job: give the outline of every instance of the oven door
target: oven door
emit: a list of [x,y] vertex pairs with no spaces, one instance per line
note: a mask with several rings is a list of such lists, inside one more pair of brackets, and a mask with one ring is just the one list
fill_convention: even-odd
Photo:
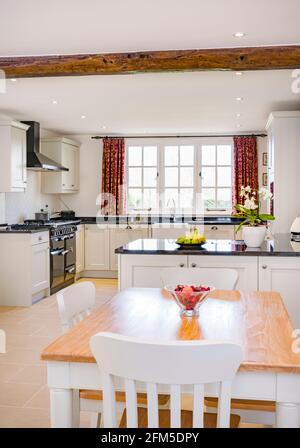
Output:
[[65,264],[66,268],[77,265],[76,264],[76,237],[75,233],[72,233],[72,234],[65,236],[65,242],[66,258],[66,262]]
[[50,263],[50,285],[51,293],[55,289],[60,287],[64,284],[65,280],[65,243],[63,238],[51,238]]

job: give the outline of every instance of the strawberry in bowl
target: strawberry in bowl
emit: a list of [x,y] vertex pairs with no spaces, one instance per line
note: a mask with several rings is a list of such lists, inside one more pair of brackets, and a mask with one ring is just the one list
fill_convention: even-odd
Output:
[[198,314],[198,310],[201,303],[207,298],[209,293],[213,291],[215,288],[211,286],[197,285],[187,285],[180,284],[176,285],[168,285],[164,288],[170,292],[179,306],[181,310],[181,314],[190,317]]

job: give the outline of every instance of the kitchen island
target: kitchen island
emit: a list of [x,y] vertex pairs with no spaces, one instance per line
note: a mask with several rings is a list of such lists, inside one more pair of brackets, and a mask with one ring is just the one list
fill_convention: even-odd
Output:
[[300,243],[291,242],[289,234],[278,234],[271,240],[265,241],[260,248],[247,248],[243,241],[223,240],[210,240],[200,249],[192,249],[186,250],[179,247],[174,240],[164,239],[141,239],[129,243],[115,250],[119,258],[119,286],[120,290],[130,287],[162,287],[161,274],[161,269],[169,267],[210,268],[228,268],[237,269],[239,276],[237,289],[245,291],[257,290],[262,291],[276,291],[281,293],[295,328],[300,328]]

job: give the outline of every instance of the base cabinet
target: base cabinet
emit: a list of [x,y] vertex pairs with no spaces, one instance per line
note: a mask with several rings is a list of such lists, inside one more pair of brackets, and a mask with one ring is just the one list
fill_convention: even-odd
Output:
[[118,270],[118,257],[115,253],[115,249],[132,241],[140,239],[147,238],[148,234],[148,228],[146,227],[119,225],[110,229],[110,268],[113,272]]
[[299,293],[300,283],[300,258],[296,257],[295,258],[289,257],[259,257],[259,290],[266,291],[275,291],[280,293],[295,329],[296,328],[300,328],[300,297]]
[[120,269],[120,279],[119,288],[122,290],[129,287],[161,287],[163,286],[161,278],[161,269],[169,267],[188,267],[188,257],[184,255],[178,255],[174,256],[170,255],[165,255],[161,256],[157,255],[143,255],[139,256],[133,255],[121,255],[120,258],[121,262]]
[[107,225],[88,224],[90,225],[85,225],[85,270],[94,271],[106,271],[110,269],[110,253],[109,234],[109,230]]
[[32,293],[33,295],[49,287],[49,243],[48,242],[44,243],[38,244],[32,246],[32,264],[31,268],[32,276]]
[[84,225],[80,225],[77,227],[76,238],[76,272],[77,274],[83,271],[85,267],[85,259],[84,261],[85,255],[85,240],[84,229]]

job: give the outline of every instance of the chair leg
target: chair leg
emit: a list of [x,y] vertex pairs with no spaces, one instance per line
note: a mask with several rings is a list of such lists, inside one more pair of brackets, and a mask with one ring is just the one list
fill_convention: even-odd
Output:
[[90,426],[92,428],[100,428],[101,426],[101,413],[92,413],[91,417]]

